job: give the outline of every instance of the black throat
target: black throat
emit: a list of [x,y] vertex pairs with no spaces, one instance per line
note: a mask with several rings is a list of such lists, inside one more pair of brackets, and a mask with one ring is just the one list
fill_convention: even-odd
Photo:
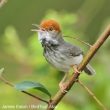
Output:
[[56,44],[51,41],[49,41],[43,40],[42,43],[41,43],[44,50],[44,53],[49,52],[54,52],[56,49],[57,51],[57,49],[59,45],[60,44]]

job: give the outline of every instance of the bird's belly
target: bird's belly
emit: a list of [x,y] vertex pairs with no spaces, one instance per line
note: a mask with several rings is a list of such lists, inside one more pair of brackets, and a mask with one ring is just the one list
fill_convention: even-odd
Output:
[[56,68],[61,71],[68,72],[72,65],[77,65],[82,61],[83,57],[83,55],[82,54],[78,56],[72,57],[74,56],[68,57],[66,55],[62,54],[61,53],[57,51],[58,52],[50,51],[52,52],[48,52],[44,53],[44,55],[47,61]]

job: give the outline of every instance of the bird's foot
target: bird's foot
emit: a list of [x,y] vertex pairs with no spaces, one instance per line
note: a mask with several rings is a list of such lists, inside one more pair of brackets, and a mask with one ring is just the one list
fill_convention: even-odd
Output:
[[68,84],[68,82],[63,82],[65,83],[60,82],[59,85],[60,89],[62,93],[67,93],[68,91],[67,92],[66,88]]
[[78,70],[77,65],[72,65],[73,70],[74,68],[74,73],[80,73],[78,74],[82,73]]

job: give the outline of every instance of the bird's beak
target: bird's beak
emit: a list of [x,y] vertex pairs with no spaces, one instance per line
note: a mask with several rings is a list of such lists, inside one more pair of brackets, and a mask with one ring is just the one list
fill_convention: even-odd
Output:
[[38,32],[41,30],[35,29],[31,29],[31,31]]
[[42,31],[46,29],[41,28],[40,25],[35,24],[31,24],[36,27],[38,28],[36,29],[31,29],[31,31],[38,32],[44,32]]
[[34,26],[38,28],[39,28],[41,27],[37,24],[32,24],[32,26]]
[[43,32],[44,28],[42,31],[42,28],[37,24],[31,24],[36,27],[38,28],[36,29],[31,29],[31,31],[38,32]]
[[31,25],[37,27],[37,29],[31,29],[31,31],[38,32],[40,31],[40,26],[36,24],[33,24]]

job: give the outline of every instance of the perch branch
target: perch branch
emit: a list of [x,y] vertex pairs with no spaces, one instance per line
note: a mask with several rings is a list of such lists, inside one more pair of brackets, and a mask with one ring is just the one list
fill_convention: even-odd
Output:
[[[110,26],[108,26],[98,39],[94,44],[95,45],[91,46],[89,50],[81,63],[78,67],[79,72],[80,71],[84,71],[83,70],[85,67],[89,62],[101,46],[109,36],[110,34]],[[56,106],[62,99],[66,94],[66,93],[67,92],[63,93],[59,90],[52,99],[53,100],[50,100],[47,110],[54,110],[54,109]],[[66,91],[69,91],[78,78],[80,74],[77,72],[73,74],[72,73],[71,79],[70,77],[69,82],[67,86],[66,87]]]

